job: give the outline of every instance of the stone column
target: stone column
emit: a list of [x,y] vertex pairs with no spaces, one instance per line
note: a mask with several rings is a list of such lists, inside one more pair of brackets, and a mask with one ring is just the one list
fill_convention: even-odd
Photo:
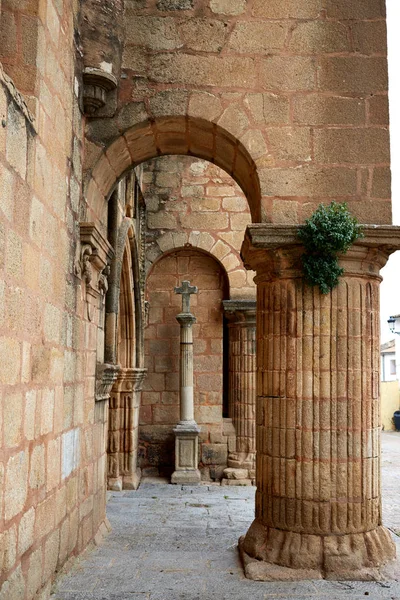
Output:
[[198,466],[199,459],[198,440],[200,430],[194,418],[193,358],[193,335],[192,326],[197,320],[190,312],[190,294],[197,293],[197,288],[184,281],[181,288],[175,288],[176,293],[182,294],[182,312],[176,317],[181,326],[180,335],[180,421],[174,430],[175,436],[175,470],[171,478],[171,483],[178,484],[197,484],[202,480]]
[[286,226],[256,225],[248,228],[242,252],[246,266],[257,271],[257,421],[256,517],[247,534],[239,543],[247,577],[255,579],[295,579],[312,578],[369,579],[379,577],[379,567],[395,556],[395,546],[388,531],[382,526],[381,505],[379,371],[379,271],[385,264],[390,253],[400,247],[400,227],[364,226],[365,237],[357,242],[340,261],[345,270],[338,287],[326,296],[304,284],[300,268],[301,247],[296,236],[296,227]]
[[142,385],[146,373],[146,369],[125,368],[120,370],[116,383],[112,391],[110,401],[109,424],[108,459],[108,488],[117,491],[124,489],[137,489],[141,474],[137,464],[139,410]]
[[228,454],[228,468],[224,472],[223,483],[231,485],[249,483],[255,479],[255,429],[256,385],[256,300],[230,300],[223,302],[225,314],[228,321],[229,335],[229,415],[232,419],[236,433],[236,450]]

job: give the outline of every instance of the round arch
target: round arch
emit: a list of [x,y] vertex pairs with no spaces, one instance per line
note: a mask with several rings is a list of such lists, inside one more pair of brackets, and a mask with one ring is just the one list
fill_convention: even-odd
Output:
[[188,155],[210,161],[229,173],[242,189],[249,204],[252,222],[261,222],[261,190],[256,165],[249,152],[239,140],[220,126],[204,119],[187,116],[159,117],[151,121],[147,120],[133,126],[111,143],[98,159],[92,171],[87,185],[86,196],[88,207],[88,219],[106,224],[106,204],[111,193],[118,181],[131,169],[143,162],[164,155]]

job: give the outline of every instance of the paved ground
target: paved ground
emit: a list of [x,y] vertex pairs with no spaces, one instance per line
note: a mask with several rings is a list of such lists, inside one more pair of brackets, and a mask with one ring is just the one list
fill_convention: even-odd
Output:
[[[265,600],[304,600],[308,599],[335,600],[359,600],[368,597],[372,600],[400,600],[400,581],[387,583],[333,582],[264,583],[249,581],[244,578],[236,546],[238,537],[245,533],[253,518],[254,506],[254,489],[212,486],[184,488],[158,483],[143,483],[137,492],[112,493],[108,505],[108,514],[113,530],[102,546],[91,552],[87,558],[77,563],[70,574],[60,581],[51,600]],[[400,541],[400,501],[400,433],[385,433],[382,440],[383,452],[383,495],[384,523],[396,534],[396,541]]]

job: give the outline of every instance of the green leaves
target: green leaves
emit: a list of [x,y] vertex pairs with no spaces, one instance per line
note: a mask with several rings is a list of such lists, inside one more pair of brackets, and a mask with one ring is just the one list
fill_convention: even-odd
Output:
[[326,294],[339,284],[339,277],[343,272],[338,263],[338,253],[346,253],[355,240],[363,236],[361,227],[356,218],[351,215],[345,203],[340,204],[333,201],[329,206],[321,204],[313,214],[298,231],[298,236],[304,246],[306,251],[302,258],[304,276],[307,283],[311,286],[317,285],[322,293]]

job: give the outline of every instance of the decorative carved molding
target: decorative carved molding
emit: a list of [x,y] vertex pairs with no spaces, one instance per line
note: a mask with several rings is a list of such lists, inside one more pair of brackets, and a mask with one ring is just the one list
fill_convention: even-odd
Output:
[[78,258],[75,262],[74,272],[76,276],[80,278],[85,284],[85,291],[87,306],[87,311],[88,319],[91,321],[93,317],[93,307],[89,297],[92,296],[94,302],[100,295],[104,300],[108,287],[108,278],[110,271],[109,264],[113,256],[114,252],[110,244],[94,223],[80,223],[80,247],[77,251]]
[[107,97],[107,93],[117,87],[117,80],[113,75],[102,70],[90,67],[86,67],[83,72],[83,106],[85,114],[92,116],[101,108],[106,105]]
[[112,388],[114,384],[118,377],[120,370],[121,370],[119,366],[105,363],[101,364],[98,364],[96,370],[95,397],[96,402],[104,401],[109,400]]

